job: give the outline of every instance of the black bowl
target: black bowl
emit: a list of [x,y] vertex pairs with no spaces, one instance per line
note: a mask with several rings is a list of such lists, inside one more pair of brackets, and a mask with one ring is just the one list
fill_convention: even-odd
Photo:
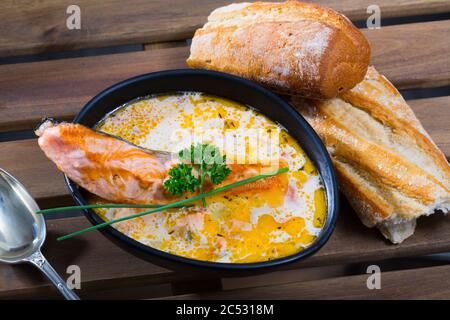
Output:
[[[158,72],[146,74],[123,81],[105,90],[88,102],[75,118],[74,122],[93,127],[107,114],[119,106],[136,98],[148,95],[184,91],[196,91],[230,99],[252,107],[287,129],[290,135],[297,140],[313,162],[320,173],[325,190],[327,202],[327,217],[323,229],[315,241],[307,248],[296,254],[270,261],[253,263],[221,263],[201,261],[178,256],[149,247],[127,236],[110,226],[100,229],[106,236],[122,247],[152,262],[173,268],[181,267],[185,268],[187,264],[197,267],[227,269],[253,269],[276,266],[304,258],[312,254],[322,247],[329,238],[335,226],[338,213],[338,203],[339,199],[336,179],[331,160],[323,144],[315,132],[300,114],[283,99],[257,84],[242,78],[223,73],[201,70],[191,70],[187,69]],[[75,183],[66,177],[66,182],[76,203],[84,206],[86,202],[81,191]],[[93,210],[84,210],[85,215],[94,225],[104,222]]]

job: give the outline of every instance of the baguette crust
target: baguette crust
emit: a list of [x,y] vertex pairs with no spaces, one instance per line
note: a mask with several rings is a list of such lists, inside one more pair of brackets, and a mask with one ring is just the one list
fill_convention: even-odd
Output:
[[384,235],[394,243],[399,243],[414,232],[415,221],[419,216],[432,214],[435,210],[450,211],[450,167],[444,155],[433,142],[400,94],[390,82],[371,67],[363,81],[350,91],[337,98],[326,101],[307,101],[294,98],[293,103],[311,124],[321,137],[331,155],[338,174],[341,189],[365,225],[369,227],[377,226]]
[[219,8],[212,12],[203,28],[197,30],[192,42],[190,58],[186,61],[190,67],[209,69],[236,74],[261,83],[280,93],[292,94],[321,99],[333,97],[352,88],[365,77],[370,58],[370,47],[368,42],[360,32],[347,18],[332,10],[317,5],[292,1],[282,3],[266,3],[262,2],[233,4],[225,7]]

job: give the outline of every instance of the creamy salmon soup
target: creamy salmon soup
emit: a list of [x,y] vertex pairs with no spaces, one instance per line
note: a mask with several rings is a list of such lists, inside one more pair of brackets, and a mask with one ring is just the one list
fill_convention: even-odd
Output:
[[[292,138],[286,130],[252,108],[232,101],[199,93],[177,93],[142,98],[131,102],[117,109],[100,122],[96,129],[119,137],[143,148],[176,153],[198,142],[215,145],[226,158],[226,163],[231,170],[229,176],[238,181],[242,170],[252,170],[258,166],[289,167],[288,172],[251,185],[239,187],[207,197],[204,203],[198,201],[189,206],[166,210],[112,225],[126,235],[148,246],[176,255],[204,261],[241,263],[260,262],[292,255],[311,245],[323,227],[326,217],[326,205],[324,189],[318,172],[299,144]],[[126,208],[122,209],[95,209],[106,220],[118,218],[147,210]],[[90,196],[90,203],[107,202],[97,197]],[[227,180],[220,184],[227,185]]]

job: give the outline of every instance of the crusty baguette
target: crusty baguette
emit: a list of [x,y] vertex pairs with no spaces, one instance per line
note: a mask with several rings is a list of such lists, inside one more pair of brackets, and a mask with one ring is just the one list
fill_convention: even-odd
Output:
[[350,89],[363,79],[370,61],[370,47],[368,42],[359,30],[344,16],[332,10],[313,4],[290,1],[282,3],[267,3],[263,2],[234,4],[217,9],[211,13],[206,24],[196,31],[191,47],[191,53],[187,62],[190,67],[216,70],[236,74],[261,83],[280,93],[294,94],[318,99],[334,97]]
[[337,98],[324,101],[309,101],[293,98],[292,102],[305,117],[321,137],[331,155],[338,174],[341,189],[365,225],[369,227],[377,226],[386,238],[397,244],[413,234],[417,217],[428,215],[440,210],[446,213],[450,210],[450,167],[444,155],[433,142],[400,94],[392,84],[374,69],[370,67],[364,80],[351,90]]

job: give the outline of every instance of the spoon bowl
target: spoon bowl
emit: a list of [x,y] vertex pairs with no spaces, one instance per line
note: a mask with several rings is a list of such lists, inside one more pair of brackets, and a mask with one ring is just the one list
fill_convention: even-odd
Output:
[[44,218],[40,215],[34,214],[39,209],[35,201],[18,181],[2,169],[0,169],[0,261],[7,263],[19,263],[36,251],[40,250],[46,236],[46,228]]
[[46,227],[44,217],[35,213],[40,209],[37,204],[21,183],[16,180],[12,175],[0,168],[0,262],[11,264],[24,263],[31,263],[41,270],[65,297],[70,300],[79,300],[78,296],[68,288],[66,284],[51,266],[42,254],[41,249],[46,237]]

